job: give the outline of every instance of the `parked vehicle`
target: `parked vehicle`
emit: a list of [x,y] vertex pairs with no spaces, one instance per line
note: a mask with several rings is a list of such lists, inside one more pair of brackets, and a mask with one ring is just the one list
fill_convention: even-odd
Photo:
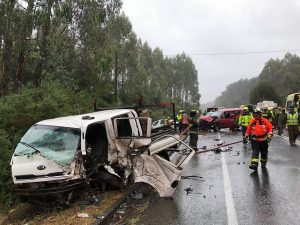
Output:
[[[148,117],[138,117],[137,111],[130,109],[113,109],[80,115],[64,117],[41,121],[31,127],[23,137],[17,146],[12,157],[11,164],[12,175],[14,186],[14,194],[20,197],[22,201],[30,202],[36,204],[67,203],[82,192],[85,187],[97,186],[104,189],[108,186],[116,188],[121,188],[129,183],[143,182],[153,186],[160,196],[168,196],[172,195],[181,177],[182,170],[194,154],[194,150],[181,141],[180,137],[173,130],[173,134],[156,136],[155,141],[151,134],[152,120]],[[177,149],[185,147],[187,154],[180,154]]]
[[200,129],[214,129],[212,130],[217,131],[220,129],[224,128],[237,129],[239,128],[237,122],[239,117],[242,112],[242,108],[224,108],[226,109],[221,109],[208,115],[204,117],[200,117]]
[[256,106],[258,108],[262,109],[266,108],[266,109],[270,108],[274,109],[272,108],[277,108],[278,106],[276,105],[278,104],[273,101],[261,101],[263,102],[258,102]]
[[163,119],[159,119],[161,120],[157,120],[152,123],[152,129],[156,129],[163,128],[165,125],[165,120]]

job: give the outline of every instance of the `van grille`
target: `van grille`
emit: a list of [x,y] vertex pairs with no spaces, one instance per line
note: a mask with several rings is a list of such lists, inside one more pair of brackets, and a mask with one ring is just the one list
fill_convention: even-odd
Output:
[[64,175],[64,173],[62,172],[54,172],[56,173],[51,173],[44,175],[32,175],[34,174],[22,175],[16,176],[14,177],[18,180],[30,179],[34,179],[46,177],[59,176]]

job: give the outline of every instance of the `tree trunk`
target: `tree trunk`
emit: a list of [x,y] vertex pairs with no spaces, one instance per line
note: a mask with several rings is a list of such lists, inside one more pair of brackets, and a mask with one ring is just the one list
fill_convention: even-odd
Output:
[[47,3],[47,9],[46,16],[45,20],[44,25],[41,30],[41,41],[39,45],[40,49],[40,54],[41,58],[39,62],[37,64],[35,71],[34,80],[34,84],[36,87],[40,86],[42,78],[42,73],[44,65],[47,59],[48,53],[49,36],[50,32],[51,18],[51,11],[54,1],[52,0],[48,0]]
[[20,43],[21,48],[19,52],[15,75],[14,78],[14,85],[13,90],[15,94],[18,91],[19,87],[22,82],[23,76],[22,74],[23,70],[23,65],[25,60],[25,56],[27,52],[27,47],[26,38],[30,39],[32,31],[32,26],[33,22],[31,16],[33,9],[34,4],[34,0],[29,0],[27,9],[24,20],[23,19],[22,27]]
[[9,69],[11,58],[12,44],[13,44],[11,31],[12,19],[13,10],[15,5],[15,1],[10,0],[3,4],[7,4],[6,13],[3,24],[4,28],[3,37],[3,47],[2,64],[3,62],[2,71],[2,78],[1,91],[1,95],[2,97],[7,95],[8,93],[8,87]]
[[115,85],[114,83],[115,89],[115,94],[114,92],[115,97],[115,101],[117,102],[118,96],[118,56],[116,51],[115,53],[115,74],[114,81]]
[[8,84],[9,70],[9,66],[11,61],[11,57],[12,41],[10,38],[11,37],[5,37],[4,40],[3,57],[2,59],[3,65],[2,73],[3,75],[2,79],[1,94],[2,97],[7,95],[8,93]]

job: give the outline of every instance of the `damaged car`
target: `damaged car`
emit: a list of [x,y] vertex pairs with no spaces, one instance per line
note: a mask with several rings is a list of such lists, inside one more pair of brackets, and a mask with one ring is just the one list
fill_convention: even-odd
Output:
[[178,135],[175,129],[155,136],[151,135],[152,121],[150,117],[139,117],[137,112],[132,109],[112,109],[80,115],[63,117],[41,121],[35,124],[27,131],[18,144],[11,159],[11,168],[14,187],[13,193],[22,201],[40,205],[53,203],[68,204],[84,190],[90,190],[95,187],[104,190],[108,187],[121,189],[130,183],[144,182],[150,185],[163,197],[169,196],[173,194],[181,178],[181,174],[184,167],[195,153],[193,149],[183,142],[183,137]]

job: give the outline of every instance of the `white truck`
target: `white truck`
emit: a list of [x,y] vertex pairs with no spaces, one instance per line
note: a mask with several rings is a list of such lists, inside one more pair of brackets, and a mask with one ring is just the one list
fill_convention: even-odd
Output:
[[256,108],[264,109],[265,108],[275,108],[277,107],[277,103],[276,103],[273,101],[264,101],[257,103]]
[[[162,197],[172,195],[181,177],[182,170],[194,154],[194,150],[184,143],[181,138],[174,130],[166,134],[156,135],[155,140],[151,133],[152,119],[148,117],[139,117],[136,111],[132,109],[115,109],[46,120],[34,124],[21,139],[15,150],[11,160],[11,168],[15,195],[19,196],[22,201],[38,204],[47,204],[51,202],[62,203],[68,203],[82,192],[83,188],[97,186],[104,189],[108,186],[121,188],[129,183],[143,182],[152,186]],[[184,155],[179,151],[185,151]]]

